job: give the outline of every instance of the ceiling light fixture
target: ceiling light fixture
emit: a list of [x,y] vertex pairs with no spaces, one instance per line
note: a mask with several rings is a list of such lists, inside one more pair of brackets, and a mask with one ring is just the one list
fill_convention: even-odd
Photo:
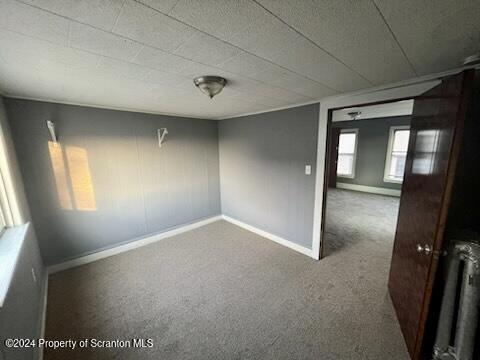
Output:
[[206,75],[208,76],[202,76],[194,78],[194,82],[195,86],[212,99],[215,95],[219,94],[227,83],[227,79],[217,76]]
[[361,117],[362,112],[360,111],[351,111],[353,112],[348,112],[348,115],[353,119],[351,120],[356,120]]

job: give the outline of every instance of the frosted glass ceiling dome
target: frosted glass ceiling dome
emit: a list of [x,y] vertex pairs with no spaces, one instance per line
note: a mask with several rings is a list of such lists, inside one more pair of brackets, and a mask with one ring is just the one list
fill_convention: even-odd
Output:
[[226,79],[218,76],[206,75],[208,76],[202,76],[194,78],[194,82],[195,86],[212,99],[216,95],[220,93],[223,89],[227,82]]

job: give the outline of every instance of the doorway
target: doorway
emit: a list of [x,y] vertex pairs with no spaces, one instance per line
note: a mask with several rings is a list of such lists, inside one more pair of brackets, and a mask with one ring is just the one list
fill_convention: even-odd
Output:
[[330,131],[328,162],[329,173],[326,200],[325,235],[323,243],[323,256],[329,256],[335,253],[365,251],[373,256],[378,255],[383,259],[390,259],[395,231],[409,136],[410,120],[414,101],[410,99],[381,104],[343,108],[332,111],[329,123]]
[[[437,85],[414,97],[407,153],[403,160],[399,161],[394,144],[386,159],[385,176],[395,177],[395,166],[404,161],[404,174],[398,213],[398,223],[396,228],[388,284],[389,293],[411,358],[415,360],[423,359],[423,353],[426,349],[424,340],[427,318],[430,312],[433,288],[440,259],[444,251],[444,238],[448,216],[452,213],[451,202],[458,164],[464,150],[462,144],[465,137],[464,132],[467,117],[475,103],[473,96],[475,70],[466,70],[460,73],[441,79]],[[350,175],[355,174],[354,162],[351,158],[355,156],[356,149],[355,138],[350,131],[349,139],[345,138],[343,149],[341,137],[338,142],[337,175]],[[333,110],[340,110],[330,108],[326,134],[331,134],[333,126]],[[325,213],[328,213],[327,196],[323,196],[322,224],[325,224]],[[327,171],[324,179],[331,181]],[[333,155],[326,156],[326,164]],[[338,186],[338,178],[332,185]]]
[[410,123],[414,100],[409,99],[380,104],[343,108],[332,111],[329,122],[330,129],[328,159],[329,174],[326,195],[325,235],[323,243],[323,257],[337,253],[363,251],[372,254],[380,254],[385,261],[391,257],[397,219],[398,209],[408,144]]

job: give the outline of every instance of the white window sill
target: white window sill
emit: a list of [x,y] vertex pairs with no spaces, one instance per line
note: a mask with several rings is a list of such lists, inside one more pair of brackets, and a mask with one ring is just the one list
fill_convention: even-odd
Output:
[[3,305],[5,300],[13,278],[16,266],[18,262],[23,244],[25,240],[29,225],[28,223],[23,225],[10,228],[7,228],[0,238],[0,309]]
[[341,178],[354,179],[355,177],[354,173],[353,175],[338,175],[337,173],[337,177]]
[[403,180],[398,180],[386,178],[384,178],[383,181],[389,183],[402,184],[403,182]]

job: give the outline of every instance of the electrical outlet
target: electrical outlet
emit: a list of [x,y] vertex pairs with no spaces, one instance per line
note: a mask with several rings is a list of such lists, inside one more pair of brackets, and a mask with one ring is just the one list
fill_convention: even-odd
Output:
[[311,165],[306,165],[305,168],[305,174],[307,175],[311,175]]
[[34,282],[38,282],[37,281],[36,273],[34,268],[31,269],[32,277]]

